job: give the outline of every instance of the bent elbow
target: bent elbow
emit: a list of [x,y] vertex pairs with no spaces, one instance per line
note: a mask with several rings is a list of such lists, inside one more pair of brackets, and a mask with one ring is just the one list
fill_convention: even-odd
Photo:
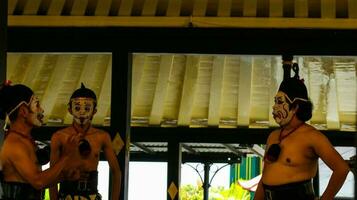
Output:
[[345,175],[343,176],[347,176],[347,175],[351,170],[347,163],[343,165],[342,165],[339,170],[341,174]]

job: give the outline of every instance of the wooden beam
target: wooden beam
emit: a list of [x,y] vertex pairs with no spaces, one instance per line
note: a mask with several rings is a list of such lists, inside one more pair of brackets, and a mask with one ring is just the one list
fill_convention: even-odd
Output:
[[131,115],[133,118],[133,113],[136,103],[137,95],[139,91],[139,87],[141,83],[145,61],[145,54],[133,54],[133,59],[132,64],[133,62],[132,73],[132,82],[131,105]]
[[249,56],[245,56],[247,57],[241,57],[240,65],[239,80],[238,104],[238,113],[237,122],[238,126],[249,126],[249,121],[251,105],[252,76],[253,70],[253,57]]
[[193,106],[194,96],[195,96],[197,85],[196,87],[198,72],[198,64],[199,58],[196,56],[189,56],[191,55],[187,56],[186,67],[183,86],[182,91],[182,93],[180,105],[180,109],[178,119],[178,125],[181,126],[186,125],[186,126],[190,124],[191,117]]
[[150,55],[146,55],[144,64],[143,71],[138,87],[139,92],[136,93],[135,105],[133,107],[133,112],[132,119],[138,118],[141,124],[147,124],[149,121],[150,113],[152,109],[154,96],[155,96],[155,90],[157,81],[159,74],[159,70],[160,56],[157,54],[152,54]]
[[32,1],[27,1],[27,3],[26,3],[23,11],[23,15],[36,15],[39,9],[41,2],[41,0],[30,0]]
[[212,76],[211,72],[213,63],[213,56],[209,55],[199,55],[198,67],[197,74],[197,78],[196,82],[194,86],[196,91],[193,93],[192,106],[191,120],[190,125],[195,126],[203,126],[207,125],[208,114],[209,110],[209,100],[210,84]]
[[30,64],[31,56],[30,54],[21,54],[15,65],[14,66],[13,65],[14,69],[10,71],[13,73],[7,75],[7,79],[11,80],[14,83],[22,83],[27,72],[28,68],[27,66]]
[[163,116],[164,110],[165,101],[167,94],[168,85],[169,85],[170,76],[173,66],[173,62],[174,56],[172,55],[163,55],[161,57],[159,73],[157,82],[156,84],[155,93],[152,106],[149,120],[149,124],[152,125],[160,125]]
[[229,17],[231,16],[232,4],[232,0],[221,0],[218,2],[218,6],[217,17]]
[[321,0],[321,18],[335,18],[336,16],[336,0]]
[[204,27],[219,28],[217,27],[226,28],[238,28],[236,27],[245,28],[302,28],[331,29],[357,29],[357,20],[353,19],[345,19],[341,18],[337,19],[326,18],[322,19],[318,18],[258,18],[248,17],[236,18],[214,17],[210,18],[196,17],[192,17],[192,23],[194,27]]
[[65,2],[65,0],[58,0],[54,1],[51,1],[51,3],[47,12],[47,15],[52,15],[56,16],[61,15]]
[[357,29],[357,19],[341,19],[343,18],[336,19],[324,18],[326,19],[312,18],[262,18],[255,18],[245,17],[239,18],[217,17],[167,17],[119,17],[89,16],[9,16],[8,25],[11,27],[74,27],[106,27],[110,26],[115,27],[187,27],[191,22],[195,27],[218,28],[278,28],[282,29],[297,28],[308,28],[331,29]]
[[353,19],[357,18],[357,0],[348,0],[348,14],[349,18],[353,18]]
[[257,13],[257,0],[244,0],[243,5],[243,16],[246,17],[256,17]]
[[93,124],[104,125],[105,125],[105,121],[106,117],[110,117],[108,115],[108,109],[110,109],[111,103],[111,86],[112,66],[112,60],[111,55],[108,63],[106,67],[106,72],[104,78],[102,86],[101,84],[101,89],[99,94],[96,95],[98,95],[97,99],[98,99],[97,113],[95,114],[95,118],[93,118]]
[[195,0],[194,3],[193,7],[193,11],[192,16],[205,16],[206,14],[207,4],[208,0]]
[[70,13],[70,15],[75,16],[84,16],[85,14],[88,3],[88,0],[75,0],[73,3],[72,9]]
[[208,125],[211,126],[217,126],[219,125],[221,109],[221,102],[223,90],[223,81],[224,77],[223,77],[225,66],[225,56],[215,56],[212,68],[212,73],[210,87],[209,106],[208,121]]
[[181,0],[170,0],[168,6],[166,14],[166,16],[171,17],[176,17],[180,16],[181,6],[181,2],[182,4]]
[[34,89],[35,81],[39,79],[38,78],[37,76],[44,64],[45,59],[45,55],[43,54],[31,54],[30,57],[30,61],[28,65],[27,64],[27,69],[23,79],[22,83],[30,87],[31,89],[36,90]]
[[294,10],[295,14],[295,17],[300,18],[307,18],[308,16],[309,11],[307,10],[309,10],[308,5],[308,0],[295,0],[295,7],[294,5],[295,12]]
[[99,1],[98,2],[96,6],[95,13],[96,16],[108,16],[110,11],[110,8],[112,4],[112,0],[101,0]]
[[132,11],[134,3],[134,0],[125,0],[121,1],[121,6],[120,4],[118,15],[121,16],[131,16]]
[[223,74],[222,95],[220,113],[220,122],[219,127],[236,127],[237,125],[238,98],[239,80],[239,70],[240,56],[236,55],[229,55],[225,56],[225,61]]
[[[49,121],[47,120],[50,119],[61,120],[57,117],[59,116],[55,116],[52,111],[56,104],[56,99],[58,99],[58,91],[60,91],[62,84],[65,79],[66,75],[68,75],[67,71],[70,65],[71,61],[71,55],[57,55],[57,60],[55,64],[54,68],[48,81],[48,83],[40,100],[46,113],[45,117],[45,121]],[[58,121],[59,123],[63,123],[63,118],[62,121]],[[52,121],[48,123],[55,122],[53,121]],[[69,101],[69,95],[67,98],[68,98]]]
[[[11,1],[7,1],[8,7],[7,11],[8,15],[12,15],[16,7],[17,1],[19,0],[9,0]],[[2,4],[1,6],[3,6]]]
[[269,9],[269,16],[272,17],[283,17],[283,0],[270,0]]
[[156,11],[158,3],[158,0],[146,0],[143,7],[142,14],[140,15],[145,16],[155,16]]

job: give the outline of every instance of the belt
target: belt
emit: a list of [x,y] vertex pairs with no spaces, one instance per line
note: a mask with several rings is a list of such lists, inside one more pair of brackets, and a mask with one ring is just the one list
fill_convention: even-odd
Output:
[[41,190],[37,190],[30,185],[30,184],[18,182],[2,182],[3,196],[2,198],[6,200],[22,200],[26,199],[27,200],[42,200],[43,198],[43,194]]
[[283,200],[287,199],[292,200],[313,200],[315,195],[314,193],[313,186],[311,180],[307,180],[309,181],[304,181],[300,182],[285,184],[283,185],[271,186],[263,184],[265,197],[265,200]]
[[88,172],[88,178],[82,180],[74,181],[62,181],[60,184],[60,193],[69,194],[94,194],[98,192],[97,188],[98,180],[98,171]]

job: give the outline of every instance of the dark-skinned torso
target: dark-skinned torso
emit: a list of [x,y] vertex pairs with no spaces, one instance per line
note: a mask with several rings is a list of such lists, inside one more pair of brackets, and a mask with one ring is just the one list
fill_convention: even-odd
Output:
[[[262,178],[264,184],[271,185],[278,185],[308,180],[314,177],[317,171],[318,163],[318,157],[315,153],[313,147],[313,142],[318,142],[311,139],[311,134],[317,134],[316,129],[309,125],[304,124],[297,129],[282,140],[280,144],[281,150],[278,160],[274,162],[264,161],[264,172]],[[271,133],[268,139],[267,145],[267,149],[273,144],[279,142],[279,136],[282,129],[278,129]],[[289,131],[287,130],[285,133]]]

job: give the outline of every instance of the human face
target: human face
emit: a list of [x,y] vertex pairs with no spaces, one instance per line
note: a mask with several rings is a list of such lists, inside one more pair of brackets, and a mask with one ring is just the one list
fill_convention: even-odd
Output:
[[284,92],[278,91],[274,99],[273,111],[272,115],[273,114],[274,119],[280,126],[284,126],[290,122],[295,113],[296,112],[292,109],[290,109],[290,105],[287,98],[286,94]]
[[35,126],[40,127],[43,123],[44,114],[43,116],[44,111],[40,104],[39,100],[37,96],[33,95],[31,99],[29,106],[28,104],[29,111],[28,122]]
[[95,113],[94,103],[95,105],[95,103],[93,99],[92,98],[78,97],[80,98],[75,98],[71,100],[71,114],[73,115],[74,119],[74,121],[82,126],[86,124],[91,123],[92,118]]

